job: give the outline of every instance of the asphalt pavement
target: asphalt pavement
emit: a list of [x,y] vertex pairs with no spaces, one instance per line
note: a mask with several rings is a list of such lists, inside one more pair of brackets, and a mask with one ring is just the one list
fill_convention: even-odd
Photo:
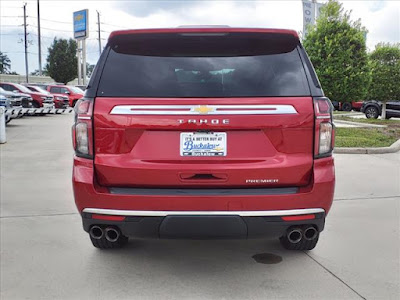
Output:
[[[94,248],[82,228],[80,218],[74,204],[71,183],[72,159],[71,130],[72,114],[13,119],[7,129],[7,143],[0,146],[1,161],[0,210],[0,252],[1,258],[0,299],[291,299],[400,299],[400,241],[399,237],[400,219],[400,153],[373,155],[335,154],[337,180],[335,200],[317,248],[308,252],[295,252],[283,250],[277,240],[228,240],[206,241],[180,240],[131,240],[127,248],[103,252]],[[252,257],[257,254],[258,262]]]

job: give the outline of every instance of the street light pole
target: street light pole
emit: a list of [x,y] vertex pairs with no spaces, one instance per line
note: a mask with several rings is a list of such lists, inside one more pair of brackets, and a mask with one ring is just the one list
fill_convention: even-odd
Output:
[[42,66],[41,49],[41,34],[40,17],[40,7],[39,0],[37,0],[37,9],[38,27],[38,54],[39,72],[39,76],[42,76]]
[[99,51],[99,55],[101,55],[101,31],[100,18],[100,14],[97,10],[98,27],[98,37]]

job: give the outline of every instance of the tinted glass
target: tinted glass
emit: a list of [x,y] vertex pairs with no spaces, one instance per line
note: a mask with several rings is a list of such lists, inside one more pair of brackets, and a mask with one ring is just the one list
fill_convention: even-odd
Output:
[[38,92],[44,94],[48,94],[48,91],[45,90],[39,87],[33,87],[29,86],[28,88],[33,91]]
[[59,87],[51,87],[50,90],[51,93],[60,94],[61,92],[61,88]]
[[69,87],[74,93],[83,94],[84,94],[84,91],[77,87],[71,87],[73,86]]
[[[223,39],[191,37],[195,43],[183,42],[178,38],[170,40],[169,43],[177,43],[172,46],[168,43],[168,39],[162,41],[168,45],[164,49],[150,47],[160,45],[160,40],[143,40],[140,44],[121,41],[111,46],[110,52],[104,67],[99,86],[98,95],[102,96],[127,97],[231,97],[290,96],[306,96],[310,94],[305,73],[296,45],[290,40],[288,44],[281,40],[258,43],[258,40]],[[200,40],[202,44],[195,44]]]
[[26,87],[22,85],[18,84],[14,84],[16,88],[17,87],[22,93],[31,93],[31,91]]
[[0,84],[3,89],[7,91],[11,91],[16,90],[16,88],[8,84]]

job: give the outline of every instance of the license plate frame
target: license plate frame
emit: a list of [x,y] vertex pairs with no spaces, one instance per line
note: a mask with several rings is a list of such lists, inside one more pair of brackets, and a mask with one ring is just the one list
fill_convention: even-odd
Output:
[[223,157],[227,155],[227,136],[226,132],[180,132],[180,155],[186,157]]

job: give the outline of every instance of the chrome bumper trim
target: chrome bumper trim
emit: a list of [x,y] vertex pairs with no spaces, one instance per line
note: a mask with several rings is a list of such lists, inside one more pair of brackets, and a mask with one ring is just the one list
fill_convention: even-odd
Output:
[[83,213],[103,214],[108,215],[133,216],[161,217],[165,216],[176,215],[191,215],[202,216],[213,215],[211,216],[220,215],[231,215],[247,217],[279,216],[302,215],[306,214],[325,213],[324,209],[320,208],[301,209],[285,210],[254,211],[148,211],[120,210],[108,209],[88,208],[84,208]]

